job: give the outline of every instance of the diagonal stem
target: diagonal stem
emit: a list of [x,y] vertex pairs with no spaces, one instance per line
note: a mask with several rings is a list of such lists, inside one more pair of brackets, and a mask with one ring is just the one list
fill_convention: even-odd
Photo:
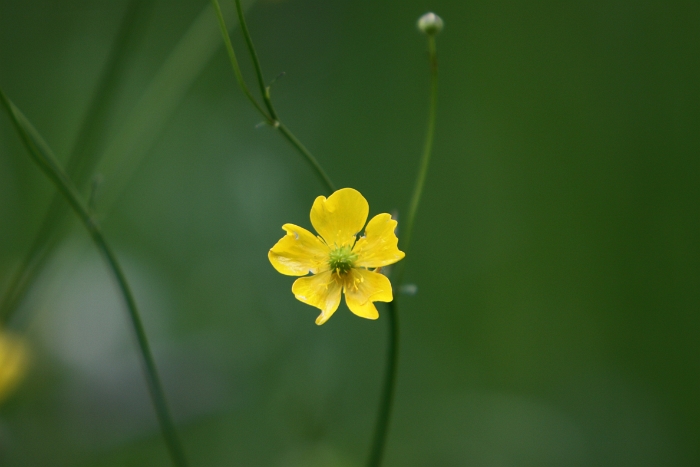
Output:
[[34,161],[61,193],[84,225],[98,248],[105,258],[117,282],[126,304],[130,319],[135,333],[142,359],[146,381],[161,429],[173,463],[177,467],[187,467],[188,463],[174,425],[147,338],[134,297],[125,275],[113,251],[106,241],[98,224],[80,198],[78,190],[60,166],[52,151],[31,124],[21,112],[6,96],[0,88],[0,99],[27,150]]
[[[253,96],[246,84],[241,72],[224,19],[220,6],[217,0],[212,0],[211,2],[215,12],[231,65],[238,83],[244,93],[258,111],[264,116],[266,121],[271,124],[274,120],[274,118],[269,116]],[[239,17],[243,17],[243,13],[239,13]],[[241,27],[243,27],[243,23],[241,23]],[[237,3],[237,9],[239,6]]]
[[278,121],[277,115],[271,101],[269,87],[265,85],[262,71],[259,60],[252,41],[252,38],[249,32],[242,9],[240,0],[235,0],[236,8],[242,33],[243,33],[255,70],[259,88],[263,99],[273,121]]
[[[71,177],[77,187],[82,188],[98,162],[97,151],[105,137],[109,113],[117,97],[116,89],[125,68],[128,53],[143,35],[147,21],[139,19],[148,17],[153,5],[153,0],[132,0],[128,5],[99,81],[80,129],[70,157],[66,165],[66,171]],[[60,228],[68,209],[62,196],[56,193],[28,252],[11,280],[8,288],[0,301],[0,324],[10,322],[21,301],[43,267],[60,238]]]
[[267,123],[280,132],[283,136],[304,158],[311,167],[319,179],[326,187],[330,193],[336,191],[336,187],[318,161],[311,153],[279,119],[270,98],[269,87],[265,86],[261,68],[245,20],[240,0],[235,1],[240,24],[255,68],[258,83],[267,111],[255,100],[244,81],[231,42],[218,1],[219,0],[211,0],[213,6],[218,19],[223,39],[225,43],[233,70],[239,85],[244,93],[263,117]]
[[278,126],[277,128],[282,134],[306,159],[309,164],[316,173],[317,177],[325,184],[330,193],[332,193],[336,190],[335,186],[325,171],[314,156],[309,151],[291,132],[285,125],[278,121]]

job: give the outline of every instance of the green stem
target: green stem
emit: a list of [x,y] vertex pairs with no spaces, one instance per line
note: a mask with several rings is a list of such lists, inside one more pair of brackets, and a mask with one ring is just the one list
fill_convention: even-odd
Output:
[[266,86],[258,57],[253,44],[251,35],[248,30],[240,0],[235,0],[236,8],[239,19],[239,23],[247,45],[255,70],[260,91],[266,106],[273,120],[278,121],[277,115],[270,98],[270,91],[268,86]]
[[367,464],[368,467],[379,467],[382,461],[393,405],[393,399],[397,374],[399,347],[399,327],[398,318],[397,297],[392,301],[387,304],[388,316],[389,321],[388,328],[387,356],[385,373],[379,407],[376,422],[373,439]]
[[73,210],[83,223],[98,248],[105,258],[117,282],[126,304],[142,357],[146,379],[159,423],[174,465],[178,467],[187,467],[188,463],[171,417],[145,331],[134,298],[123,271],[112,250],[107,243],[98,224],[80,198],[78,190],[62,169],[52,151],[31,124],[21,112],[6,96],[0,88],[0,100],[8,113],[14,126],[33,160],[53,183],[68,202]]
[[[387,304],[389,313],[387,358],[384,381],[373,439],[367,464],[368,467],[380,467],[383,457],[392,409],[397,375],[399,348],[399,299],[404,267],[406,260],[396,264],[393,275],[392,286],[395,292],[393,301]],[[435,40],[434,36],[428,35],[428,43],[431,74],[430,97],[426,137],[420,164],[409,209],[408,217],[402,238],[402,250],[407,254],[409,247],[417,210],[421,199],[432,151],[436,116],[438,71]]]
[[[239,85],[246,96],[256,108],[265,118],[268,123],[273,124],[274,118],[269,116],[253,96],[245,83],[245,82],[240,69],[225,22],[218,0],[211,0],[219,25],[233,71]],[[239,12],[239,17],[243,17],[242,13]],[[243,28],[243,23],[240,24]],[[237,2],[237,9],[239,6]]]
[[277,128],[282,134],[306,159],[318,176],[326,186],[330,193],[333,193],[336,189],[334,184],[325,171],[318,162],[317,160],[299,140],[295,137],[287,127],[278,121]]
[[230,61],[239,84],[244,93],[268,123],[275,129],[281,132],[283,136],[305,159],[314,171],[319,179],[326,187],[330,193],[336,191],[335,186],[316,158],[311,153],[279,119],[270,98],[269,87],[265,86],[261,68],[252,41],[239,0],[235,2],[240,24],[255,68],[257,79],[263,99],[267,108],[267,113],[257,102],[248,89],[242,76],[221,11],[217,0],[211,0],[218,19],[222,36],[227,48]]
[[[128,53],[143,35],[146,22],[139,19],[147,17],[154,3],[152,0],[132,0],[127,8],[111,50],[77,137],[65,170],[77,187],[83,188],[99,159],[95,157],[107,131],[109,113],[117,99],[117,87],[124,70]],[[43,267],[60,238],[60,228],[68,208],[62,196],[56,193],[27,254],[15,273],[0,303],[0,325],[10,322],[21,301]]]
[[[426,136],[418,174],[417,176],[406,222],[402,237],[402,250],[407,253],[410,246],[417,211],[420,203],[431,157],[434,135],[436,117],[438,81],[438,69],[435,40],[433,35],[428,36],[429,57],[431,73],[430,94],[430,100]],[[399,266],[395,280],[400,281],[402,268]]]

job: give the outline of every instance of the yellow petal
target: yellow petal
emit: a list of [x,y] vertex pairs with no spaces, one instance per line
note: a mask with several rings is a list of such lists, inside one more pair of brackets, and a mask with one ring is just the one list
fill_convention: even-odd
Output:
[[392,264],[397,262],[405,256],[404,252],[400,251],[397,246],[398,240],[395,234],[397,223],[389,214],[379,214],[372,218],[365,229],[365,235],[358,240],[352,251],[359,256],[354,264],[359,267],[376,268]]
[[28,365],[28,350],[26,345],[22,339],[13,336],[7,333],[0,332],[0,402],[9,395],[23,377]]
[[319,239],[306,229],[292,224],[284,224],[283,229],[288,233],[275,244],[268,254],[269,259],[275,269],[282,274],[294,276],[303,276],[310,272],[314,274],[329,269],[328,262],[329,248]]
[[292,290],[298,300],[318,308],[322,311],[316,320],[316,324],[320,325],[326,322],[338,308],[340,301],[342,288],[342,284],[337,275],[331,271],[327,271],[316,275],[297,279],[292,286]]
[[344,188],[335,192],[328,198],[320,196],[316,199],[312,207],[310,218],[312,224],[316,230],[331,248],[354,244],[356,233],[361,231],[367,219],[369,208],[367,201],[359,192],[351,188]]
[[393,299],[391,283],[387,277],[381,274],[364,269],[352,269],[345,277],[345,282],[344,287],[346,302],[350,310],[355,314],[361,317],[371,319],[377,319],[379,315],[376,308],[372,302],[378,301],[385,302],[389,302]]

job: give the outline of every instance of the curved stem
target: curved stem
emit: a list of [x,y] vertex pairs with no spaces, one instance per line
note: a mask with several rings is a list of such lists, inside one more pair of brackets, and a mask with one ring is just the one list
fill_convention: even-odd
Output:
[[258,84],[267,109],[267,113],[256,101],[248,89],[241,74],[226,26],[217,0],[211,0],[219,22],[221,32],[228,51],[229,58],[240,87],[259,112],[272,127],[280,132],[283,136],[305,159],[314,171],[319,179],[326,187],[330,194],[336,190],[335,186],[316,158],[310,152],[279,119],[270,98],[269,87],[265,86],[261,68],[252,41],[249,31],[246,25],[242,8],[239,0],[235,2],[240,24],[255,68]]
[[255,68],[258,84],[266,106],[273,120],[278,121],[277,115],[271,101],[269,87],[265,85],[261,67],[255,49],[253,45],[252,38],[247,27],[240,0],[235,0],[239,23]]
[[[237,81],[242,90],[246,96],[256,108],[265,118],[271,125],[274,119],[268,115],[262,107],[256,100],[246,85],[239,66],[237,60],[225,22],[218,0],[211,0],[219,25],[229,58],[231,64]],[[239,17],[243,17],[242,12],[239,12]],[[241,23],[241,27],[243,27],[243,23]],[[237,2],[237,9],[239,6]]]
[[278,125],[277,128],[288,141],[305,157],[316,173],[326,186],[330,193],[336,191],[335,185],[313,155],[308,150],[291,132],[285,125],[278,121]]
[[[388,304],[389,321],[388,326],[389,335],[388,340],[386,368],[374,435],[367,464],[368,467],[379,467],[383,457],[392,409],[397,375],[399,348],[399,324],[398,319],[400,290],[402,283],[404,260],[395,266],[392,287],[395,291],[394,300]],[[430,93],[430,102],[425,143],[410,205],[406,227],[403,234],[402,250],[407,254],[409,247],[417,210],[420,202],[432,152],[436,116],[438,71],[435,40],[434,36],[430,35],[428,41],[431,74]]]
[[28,120],[0,89],[0,100],[7,111],[14,126],[33,160],[53,183],[68,202],[73,210],[83,223],[98,248],[105,258],[117,282],[126,304],[142,357],[147,384],[160,426],[174,465],[178,467],[187,467],[188,463],[171,417],[145,331],[133,295],[123,271],[113,252],[107,243],[96,221],[80,198],[78,190],[62,169],[51,150]]
[[[437,102],[438,68],[436,51],[435,36],[428,36],[429,56],[431,73],[430,94],[430,103],[428,116],[426,136],[419,169],[415,184],[413,193],[410,204],[406,225],[404,229],[402,247],[404,252],[407,252],[410,246],[416,215],[422,195],[433,147]],[[398,267],[396,279],[400,281],[401,277],[400,273],[402,268]]]

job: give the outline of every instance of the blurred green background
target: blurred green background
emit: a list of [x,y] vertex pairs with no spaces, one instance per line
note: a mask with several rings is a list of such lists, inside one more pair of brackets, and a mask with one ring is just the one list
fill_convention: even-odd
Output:
[[[249,3],[248,22],[268,81],[286,71],[271,89],[281,117],[317,157],[338,185],[355,187],[369,200],[371,214],[407,208],[425,130],[429,78],[425,38],[414,28],[417,18],[430,9],[441,15],[447,25],[438,40],[441,81],[435,149],[405,275],[419,293],[402,298],[399,380],[385,466],[696,466],[700,464],[700,22],[700,3],[691,1],[496,2],[451,0],[261,0]],[[384,364],[387,320],[369,321],[354,317],[344,305],[322,328],[313,323],[318,311],[293,299],[290,278],[277,274],[265,257],[287,221],[307,227],[312,199],[326,192],[299,155],[261,120],[236,86],[213,15],[205,1],[159,1],[139,7],[120,73],[94,135],[89,157],[101,156],[94,207],[135,289],[171,405],[193,466],[362,466],[372,433]],[[34,364],[21,387],[0,408],[0,464],[10,466],[168,466],[169,460],[149,402],[126,313],[107,268],[73,215],[59,244],[8,326],[29,336]],[[76,0],[12,2],[0,1],[0,86],[36,126],[63,162],[72,153],[129,2]],[[55,190],[31,161],[4,112],[0,119],[0,290],[5,289],[30,247]],[[246,77],[255,84],[238,29],[231,31]]]

